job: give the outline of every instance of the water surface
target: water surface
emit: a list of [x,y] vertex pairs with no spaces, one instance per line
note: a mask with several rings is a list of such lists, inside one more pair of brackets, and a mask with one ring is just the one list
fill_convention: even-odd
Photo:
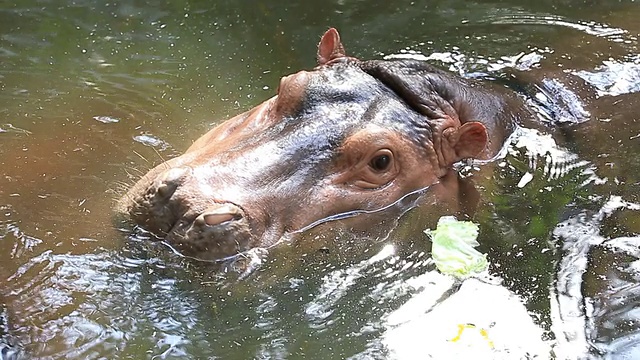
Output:
[[[55,359],[142,358],[306,358],[310,359],[387,358],[384,339],[388,316],[427,285],[415,279],[434,271],[423,229],[434,224],[417,208],[380,227],[385,236],[356,234],[325,226],[305,236],[326,252],[286,243],[271,254],[269,263],[240,284],[202,264],[177,257],[165,247],[130,238],[112,219],[113,201],[147,169],[180,153],[211,126],[272,96],[282,75],[315,66],[315,48],[322,32],[330,26],[338,27],[349,54],[363,58],[417,56],[464,76],[508,86],[530,101],[539,121],[555,129],[553,136],[527,129],[514,138],[493,170],[470,170],[479,180],[481,201],[472,217],[481,227],[480,241],[504,287],[521,297],[558,357],[631,358],[640,356],[639,298],[640,190],[640,108],[639,7],[635,2],[533,1],[397,1],[384,3],[366,0],[292,3],[272,1],[166,2],[30,1],[0,4],[0,269],[0,303],[5,304],[9,336],[31,358]],[[428,348],[433,346],[416,334],[406,345]],[[381,257],[377,254],[392,243],[397,252]],[[379,218],[371,218],[372,228],[379,226]]]

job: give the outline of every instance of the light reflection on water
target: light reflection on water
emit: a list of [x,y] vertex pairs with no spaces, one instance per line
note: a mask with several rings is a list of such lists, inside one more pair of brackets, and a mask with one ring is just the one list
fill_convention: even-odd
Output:
[[[312,67],[318,36],[330,25],[340,29],[348,51],[367,59],[381,54],[422,56],[469,78],[494,80],[522,76],[528,82],[546,73],[585,100],[588,121],[565,130],[562,147],[532,130],[523,146],[513,146],[495,172],[470,169],[479,179],[490,178],[479,191],[485,196],[474,219],[481,223],[483,248],[507,288],[521,296],[550,339],[564,331],[585,332],[560,350],[632,356],[637,353],[637,275],[638,213],[631,205],[594,222],[587,214],[598,213],[614,193],[630,203],[638,203],[638,126],[635,122],[637,59],[628,55],[637,49],[637,9],[622,2],[586,7],[579,3],[505,2],[501,5],[467,2],[373,4],[369,2],[306,4],[311,10],[296,5],[215,3],[97,3],[89,1],[73,5],[52,3],[0,5],[0,168],[0,253],[0,301],[6,303],[11,333],[33,358],[339,358],[387,357],[382,339],[388,315],[419,292],[418,278],[433,271],[428,242],[421,231],[433,221],[418,209],[407,213],[387,239],[355,237],[347,231],[313,233],[313,247],[284,243],[254,275],[240,283],[203,265],[173,256],[165,248],[128,239],[111,224],[111,202],[148,168],[179,153],[215,122],[247,108],[272,95],[279,77],[298,69]],[[557,320],[549,304],[550,294],[565,299],[559,310],[579,309],[584,299],[587,311],[574,322]],[[563,243],[586,250],[575,257],[564,257]],[[386,245],[393,243],[397,253],[372,261]],[[582,263],[582,279],[562,259]],[[562,294],[563,275],[573,275],[571,286]],[[97,122],[95,117],[120,121]],[[576,82],[573,73],[589,84]]]

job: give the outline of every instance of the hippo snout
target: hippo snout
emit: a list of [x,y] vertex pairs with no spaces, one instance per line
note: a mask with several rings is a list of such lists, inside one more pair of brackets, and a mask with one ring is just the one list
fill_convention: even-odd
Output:
[[156,174],[154,179],[152,172],[146,176],[149,180],[141,182],[134,187],[120,203],[120,212],[130,215],[133,221],[143,226],[148,230],[159,235],[168,234],[181,214],[180,204],[176,200],[174,195],[181,186],[185,183],[192,172],[190,168],[184,167],[178,167],[161,171]]
[[121,212],[129,214],[133,221],[152,233],[156,234],[181,253],[188,254],[198,254],[198,258],[208,260],[222,259],[239,253],[248,249],[251,237],[249,220],[244,210],[238,205],[220,198],[214,199],[198,190],[200,182],[194,175],[193,167],[185,166],[161,169],[149,175],[149,179],[141,182],[147,184],[146,188],[139,188],[122,201]]
[[251,236],[249,223],[242,209],[233,203],[216,203],[197,216],[190,224],[187,218],[182,223],[186,224],[186,229],[183,233],[180,228],[180,223],[176,226],[169,239],[171,243],[185,253],[200,254],[200,258],[216,259],[216,260],[235,255],[249,248],[249,243]]

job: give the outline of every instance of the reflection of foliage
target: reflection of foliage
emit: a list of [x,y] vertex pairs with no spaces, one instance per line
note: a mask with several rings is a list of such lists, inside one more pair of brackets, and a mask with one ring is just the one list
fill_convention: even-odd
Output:
[[[560,221],[564,214],[575,202],[586,198],[589,189],[584,186],[588,177],[583,166],[574,166],[561,160],[555,163],[549,158],[539,158],[530,163],[523,153],[515,156],[508,156],[494,173],[495,188],[487,196],[493,204],[481,207],[481,212],[476,215],[476,220],[481,223],[480,243],[489,250],[490,262],[504,278],[508,286],[528,299],[531,309],[543,314],[548,313],[548,286],[553,277],[556,252],[553,244],[549,242],[553,230]],[[532,174],[531,180],[525,184],[519,184],[525,174]],[[548,176],[555,168],[561,173],[559,177]]]

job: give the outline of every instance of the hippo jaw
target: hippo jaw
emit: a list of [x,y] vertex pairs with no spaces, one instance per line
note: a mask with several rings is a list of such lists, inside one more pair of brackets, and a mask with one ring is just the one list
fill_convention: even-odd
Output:
[[[434,81],[451,82],[456,86],[441,91],[451,97],[464,85],[438,72],[424,87],[414,89],[415,84],[402,84],[404,74],[414,75],[414,68],[396,70],[385,62],[366,62],[346,57],[336,31],[330,28],[319,44],[319,66],[311,71],[304,71],[282,78],[277,95],[256,107],[221,124],[200,138],[182,155],[156,167],[139,180],[119,202],[118,209],[143,228],[155,234],[181,253],[204,260],[224,259],[257,247],[271,247],[284,236],[341,213],[379,209],[397,201],[410,192],[438,183],[453,163],[465,157],[486,156],[488,140],[485,127],[480,123],[459,118],[454,105],[459,100],[442,98]],[[434,69],[417,69],[428,76]]]

